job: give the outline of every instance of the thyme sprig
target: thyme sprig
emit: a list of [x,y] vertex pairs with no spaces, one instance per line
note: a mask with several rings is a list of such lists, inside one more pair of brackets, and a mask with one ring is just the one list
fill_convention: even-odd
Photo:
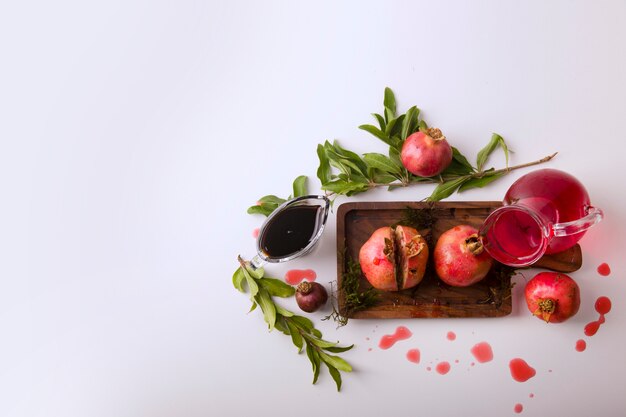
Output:
[[273,296],[285,298],[294,295],[295,289],[291,286],[278,279],[266,277],[263,268],[252,269],[250,263],[238,257],[240,266],[233,275],[233,286],[242,293],[249,293],[252,304],[250,311],[255,310],[259,305],[270,330],[276,329],[289,336],[300,354],[304,348],[313,370],[313,384],[317,383],[322,363],[326,366],[339,392],[342,384],[341,372],[351,372],[352,368],[350,364],[339,356],[330,354],[346,352],[355,346],[339,346],[337,342],[331,342],[323,339],[323,335],[308,318],[297,315],[275,303]]

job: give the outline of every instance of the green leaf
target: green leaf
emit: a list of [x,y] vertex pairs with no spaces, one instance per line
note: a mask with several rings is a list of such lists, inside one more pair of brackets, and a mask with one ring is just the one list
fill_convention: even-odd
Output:
[[312,383],[314,384],[317,382],[320,370],[321,361],[319,355],[315,349],[311,345],[307,344],[306,349],[306,353],[312,365],[312,369],[314,374],[313,381]]
[[399,137],[401,133],[402,127],[406,116],[407,115],[403,114],[394,119],[396,121],[393,126],[385,131],[393,142],[395,139],[396,146],[402,142],[401,138]]
[[307,176],[301,175],[296,178],[293,183],[293,197],[298,197],[307,195],[307,187],[306,182],[307,180]]
[[337,345],[337,342],[330,342],[322,339],[312,338],[307,339],[313,344],[318,347],[323,348],[328,348],[333,347]]
[[418,127],[418,118],[419,110],[415,105],[408,110],[404,119],[402,128],[401,137],[402,140],[405,140],[408,136],[416,131]]
[[380,170],[399,177],[401,176],[401,169],[388,157],[382,154],[376,153],[367,153],[363,155],[363,159],[367,165]]
[[277,313],[285,317],[290,317],[294,316],[294,313],[290,311],[283,308],[277,304],[275,304],[275,306]]
[[307,332],[311,332],[311,331],[314,327],[312,321],[307,318],[302,316],[295,315],[290,318],[290,319],[293,323],[299,327]]
[[484,166],[487,161],[489,157],[495,150],[499,146],[502,148],[505,155],[506,161],[506,165],[508,168],[508,163],[509,153],[508,148],[503,138],[499,134],[494,133],[491,138],[488,144],[484,148],[480,150],[477,156],[477,165],[478,171],[483,171]]
[[232,279],[234,287],[241,292],[245,292],[245,291],[242,284],[244,279],[245,279],[245,275],[242,268],[241,267],[237,269],[233,275]]
[[286,201],[286,200],[278,197],[274,195],[266,195],[258,200],[257,204],[252,206],[248,208],[247,212],[250,214],[261,214],[267,216],[273,212],[276,208]]
[[255,297],[257,294],[259,290],[259,288],[256,282],[251,276],[247,275],[246,276],[246,282],[247,282],[250,294],[251,297]]
[[289,329],[293,344],[298,348],[298,352],[302,352],[301,351],[303,347],[303,340],[302,336],[299,331],[298,328],[288,321],[287,320],[287,325]]
[[344,347],[336,346],[325,348],[324,349],[324,350],[335,353],[340,353],[345,352],[353,348],[354,346],[354,344],[349,346]]
[[450,196],[452,194],[466,181],[467,181],[469,177],[465,176],[450,180],[445,182],[438,185],[428,199],[430,201],[439,201]]
[[342,379],[339,371],[334,367],[326,363],[327,368],[328,366],[329,372],[330,374],[334,381],[335,381],[338,393],[341,389],[342,383]]
[[255,310],[257,307],[257,303],[253,301],[251,306],[248,312],[248,314]]
[[344,180],[339,179],[326,184],[322,188],[323,190],[333,192],[338,194],[350,196],[362,192],[366,191],[370,188],[367,183],[357,182],[351,182]]
[[277,319],[275,323],[275,328],[283,333],[283,334],[287,335],[291,335],[291,334],[286,321],[284,317],[278,316],[277,315]]
[[318,143],[317,150],[317,154],[320,162],[319,166],[317,170],[317,176],[323,186],[325,184],[331,181],[331,169],[328,157],[325,150],[324,146]]
[[381,140],[388,145],[391,146],[396,142],[393,140],[382,131],[372,125],[361,125],[360,124],[359,129],[363,130],[375,136]]
[[388,87],[386,87],[384,93],[384,102],[383,102],[385,109],[385,114],[388,115],[388,121],[395,117],[396,109],[396,103],[395,96],[392,90]]
[[323,352],[319,352],[321,359],[328,364],[331,365],[339,370],[346,372],[351,372],[352,368],[350,364],[340,357],[333,355],[329,355]]
[[372,113],[373,116],[375,117],[379,124],[381,132],[386,130],[386,124],[384,119],[381,115],[376,113]]
[[375,183],[380,184],[389,184],[393,182],[398,180],[399,178],[393,175],[384,173],[379,173],[381,172],[377,171],[372,175],[372,179]]
[[457,148],[453,147],[451,147],[453,154],[453,160],[455,161],[464,167],[469,171],[467,172],[473,172],[474,170],[473,166],[471,165],[467,159]]
[[268,325],[270,331],[274,329],[275,324],[276,320],[276,313],[275,304],[273,303],[269,294],[264,288],[261,288],[255,298],[256,301],[260,306],[263,312],[265,321]]
[[461,192],[474,188],[481,188],[500,178],[505,175],[504,171],[490,175],[488,174],[480,178],[472,178],[465,182],[461,185],[458,191]]
[[428,125],[423,119],[419,121],[418,130],[423,131],[427,130],[428,129]]
[[262,278],[257,281],[262,287],[268,291],[270,295],[285,298],[289,297],[294,295],[295,291],[294,287],[293,287],[278,279],[272,278]]

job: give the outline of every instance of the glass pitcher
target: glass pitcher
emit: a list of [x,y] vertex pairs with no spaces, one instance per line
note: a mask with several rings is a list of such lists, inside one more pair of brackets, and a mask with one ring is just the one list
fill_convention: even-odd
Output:
[[573,175],[554,169],[540,169],[525,175],[512,184],[505,196],[502,207],[498,208],[489,215],[479,231],[485,250],[495,259],[504,264],[516,267],[528,266],[535,262],[545,254],[557,253],[573,247],[583,236],[587,229],[601,221],[604,213],[598,208],[591,206],[588,194],[583,185]]

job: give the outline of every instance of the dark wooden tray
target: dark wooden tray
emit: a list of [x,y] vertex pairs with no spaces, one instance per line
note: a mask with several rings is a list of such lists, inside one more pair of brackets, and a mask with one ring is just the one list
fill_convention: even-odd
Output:
[[[338,283],[338,305],[340,315],[350,318],[424,318],[447,317],[498,317],[510,314],[512,310],[510,276],[502,273],[507,268],[497,262],[484,280],[469,287],[460,288],[448,286],[437,277],[432,264],[432,253],[436,242],[441,233],[458,224],[468,224],[478,228],[493,209],[501,206],[501,202],[488,201],[484,202],[440,202],[436,203],[406,202],[359,202],[345,203],[339,206],[337,213]],[[395,224],[415,225],[428,242],[431,255],[424,279],[419,285],[411,289],[395,292],[376,291],[379,296],[376,305],[356,311],[346,305],[346,295],[342,290],[342,281],[347,259],[358,260],[358,254],[362,245],[377,228]],[[535,265],[564,272],[570,272],[579,269],[582,262],[580,246],[564,253],[544,257]],[[359,292],[372,287],[362,274],[359,281]]]

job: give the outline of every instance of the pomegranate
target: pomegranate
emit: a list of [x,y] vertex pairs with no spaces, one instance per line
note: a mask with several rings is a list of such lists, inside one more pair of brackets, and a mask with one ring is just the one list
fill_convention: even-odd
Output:
[[549,323],[559,323],[564,321],[575,315],[578,311],[580,304],[580,291],[578,286],[574,280],[566,274],[554,272],[541,272],[533,277],[526,285],[525,290],[525,296],[528,308],[532,314]]
[[437,175],[447,168],[450,164],[452,160],[452,149],[440,129],[434,128],[429,128],[425,132],[421,131],[416,132],[408,136],[403,145],[401,152],[401,162],[408,171],[415,175],[423,177],[429,177]]
[[438,275],[443,281],[449,285],[457,287],[464,287],[469,286],[480,281],[487,275],[493,263],[493,259],[484,249],[481,241],[478,236],[478,231],[470,225],[460,225],[448,230],[441,235],[438,240],[434,252],[434,258],[435,268]]
[[318,309],[326,304],[328,297],[327,291],[320,283],[304,281],[297,286],[295,297],[297,303],[301,310],[311,313],[317,311]]
[[420,283],[424,275],[428,258],[428,248],[425,241],[416,229],[405,226],[398,226],[394,229],[390,227],[383,227],[376,230],[360,249],[359,260],[361,268],[366,278],[374,288],[386,291],[396,291],[413,287]]

